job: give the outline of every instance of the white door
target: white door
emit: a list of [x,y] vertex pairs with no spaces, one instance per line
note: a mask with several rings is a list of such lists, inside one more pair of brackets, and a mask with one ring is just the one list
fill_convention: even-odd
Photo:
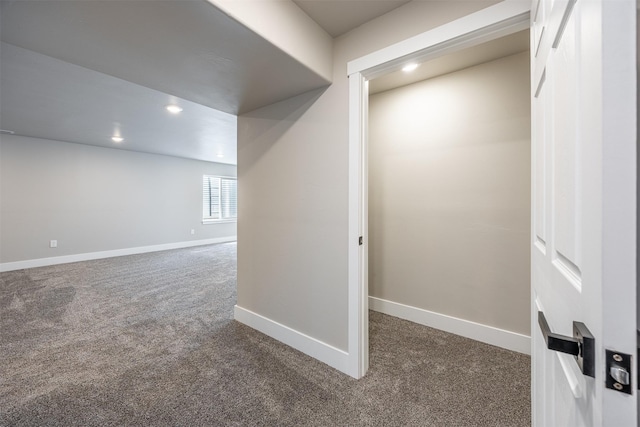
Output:
[[[636,14],[635,0],[534,0],[532,11],[532,174],[532,382],[533,426],[635,426],[637,422],[636,319]],[[573,321],[583,322],[595,339],[593,377],[584,374],[573,356],[548,349],[542,330],[539,311],[543,313],[551,332],[573,337]],[[629,386],[625,385],[625,355],[632,356]],[[624,390],[609,389],[606,385],[612,367],[617,379],[609,381],[610,385]],[[606,349],[616,361],[607,370]]]

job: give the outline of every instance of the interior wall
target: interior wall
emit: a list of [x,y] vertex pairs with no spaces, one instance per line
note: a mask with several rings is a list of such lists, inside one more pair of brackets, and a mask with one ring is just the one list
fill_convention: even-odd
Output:
[[348,323],[348,267],[347,263],[348,235],[348,91],[347,62],[484,8],[498,1],[470,1],[448,2],[410,2],[335,39],[333,47],[333,84],[325,90],[310,93],[238,116],[239,223],[238,232],[238,306],[341,350],[347,351]]
[[371,96],[369,116],[369,293],[374,297],[526,335],[530,333],[530,98],[529,55],[528,51]]
[[[6,135],[2,135],[0,142],[0,262],[4,263],[43,258],[215,238],[236,236],[236,223],[202,225],[202,174],[236,176],[236,166],[71,143]],[[58,248],[49,248],[49,240],[57,240]]]

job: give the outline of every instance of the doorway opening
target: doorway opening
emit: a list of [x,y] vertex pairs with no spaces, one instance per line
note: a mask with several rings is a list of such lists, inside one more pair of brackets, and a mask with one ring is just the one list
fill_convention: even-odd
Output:
[[526,354],[530,354],[530,292],[531,132],[529,30],[525,30],[420,64],[414,70],[393,72],[369,82],[367,161],[368,193],[368,301],[372,310]]
[[[350,191],[349,201],[350,213],[349,223],[350,235],[349,258],[349,349],[350,373],[357,378],[363,376],[368,368],[368,339],[369,271],[377,274],[375,268],[369,269],[369,257],[370,241],[368,219],[369,196],[378,197],[369,192],[367,174],[369,169],[368,140],[372,138],[371,132],[379,132],[375,127],[369,128],[369,106],[377,106],[376,101],[370,104],[369,89],[383,88],[380,95],[373,94],[372,98],[390,98],[390,91],[382,92],[401,72],[403,66],[410,62],[422,63],[473,47],[476,52],[479,45],[513,35],[529,28],[529,9],[526,5],[499,4],[482,11],[359,59],[349,63],[350,91]],[[392,306],[400,311],[416,313],[406,304],[399,303]],[[372,300],[372,309],[382,311],[381,305],[376,306],[383,298]],[[402,252],[396,255],[410,257],[416,253]],[[395,189],[401,194],[405,186],[397,185]],[[410,319],[411,314],[401,316],[397,310],[394,315]],[[363,245],[351,245],[362,237]],[[490,329],[489,335],[495,335],[497,328]],[[403,295],[404,301],[411,299],[410,295]],[[420,123],[419,112],[414,110],[415,115]],[[410,228],[401,233],[413,234]],[[406,114],[402,114],[395,118],[402,120]],[[396,244],[402,246],[402,235]],[[408,200],[412,194],[404,194]],[[468,60],[469,55],[460,55]],[[399,168],[400,174],[407,172]],[[404,262],[400,258],[399,266]],[[414,259],[414,265],[419,263]]]

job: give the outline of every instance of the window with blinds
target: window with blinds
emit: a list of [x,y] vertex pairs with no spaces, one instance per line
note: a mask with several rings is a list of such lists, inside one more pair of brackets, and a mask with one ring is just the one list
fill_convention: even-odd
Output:
[[203,175],[203,222],[237,220],[237,182],[236,178]]

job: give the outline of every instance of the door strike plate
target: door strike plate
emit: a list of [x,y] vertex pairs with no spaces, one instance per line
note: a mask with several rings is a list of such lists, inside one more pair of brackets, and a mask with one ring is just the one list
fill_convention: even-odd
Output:
[[606,388],[629,394],[631,394],[631,355],[609,350],[606,350]]

